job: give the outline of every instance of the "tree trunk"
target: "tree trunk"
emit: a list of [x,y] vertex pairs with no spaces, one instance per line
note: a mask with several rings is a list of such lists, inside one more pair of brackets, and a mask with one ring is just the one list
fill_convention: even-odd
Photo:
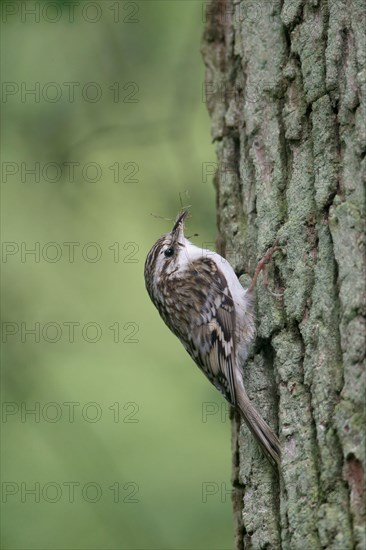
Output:
[[228,258],[245,286],[248,281],[244,273],[253,274],[256,263],[277,239],[281,247],[268,268],[268,284],[257,283],[257,339],[243,373],[248,393],[266,420],[279,432],[282,449],[282,465],[279,479],[266,462],[247,428],[233,417],[233,488],[237,548],[336,549],[365,549],[364,471],[365,467],[365,301],[364,220],[365,208],[362,171],[365,167],[366,118],[365,17],[363,0],[256,2],[233,0],[214,0],[206,5],[203,54],[206,66],[206,99],[212,120],[212,138],[217,143],[218,169],[216,177],[219,251]]

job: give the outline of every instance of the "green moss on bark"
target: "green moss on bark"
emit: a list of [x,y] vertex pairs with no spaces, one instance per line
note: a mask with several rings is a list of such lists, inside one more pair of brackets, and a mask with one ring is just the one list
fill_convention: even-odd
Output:
[[210,3],[203,51],[211,93],[208,103],[220,167],[217,176],[218,213],[220,244],[238,274],[251,273],[265,250],[277,240],[281,247],[268,270],[268,286],[257,285],[257,340],[245,368],[245,381],[249,394],[268,422],[278,429],[284,452],[280,484],[267,464],[244,425],[234,439],[239,461],[234,478],[242,503],[242,521],[237,530],[237,548],[331,549],[360,549],[366,546],[364,526],[365,416],[365,213],[364,190],[366,138],[366,57],[364,45],[364,11],[361,1],[302,2],[295,1],[256,3],[239,0],[221,0]]

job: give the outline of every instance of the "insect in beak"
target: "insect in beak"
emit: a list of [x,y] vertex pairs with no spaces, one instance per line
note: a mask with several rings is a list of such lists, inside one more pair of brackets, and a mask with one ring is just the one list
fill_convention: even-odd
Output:
[[188,210],[183,210],[178,216],[171,232],[173,235],[177,230],[178,229],[182,227],[180,226],[183,226],[185,220],[188,215]]
[[172,242],[174,243],[181,244],[179,241],[184,238],[184,222],[188,215],[188,210],[183,210],[178,216],[176,221],[171,232],[172,238]]

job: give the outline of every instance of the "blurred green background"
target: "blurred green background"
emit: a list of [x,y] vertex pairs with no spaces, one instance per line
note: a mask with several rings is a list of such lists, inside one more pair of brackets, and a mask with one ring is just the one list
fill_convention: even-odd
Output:
[[157,237],[171,228],[171,222],[151,215],[174,218],[180,207],[180,198],[193,207],[188,229],[197,244],[214,242],[216,232],[212,176],[205,177],[206,165],[211,172],[215,157],[210,140],[210,122],[202,96],[204,69],[200,53],[204,3],[197,1],[147,1],[131,2],[2,2],[2,284],[2,549],[228,549],[232,547],[230,427],[222,399],[199,372],[183,348],[159,318],[145,291],[143,276],[144,258]]

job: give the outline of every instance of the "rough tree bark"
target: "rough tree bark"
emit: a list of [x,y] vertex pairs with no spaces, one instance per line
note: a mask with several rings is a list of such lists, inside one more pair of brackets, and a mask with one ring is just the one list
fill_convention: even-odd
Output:
[[283,453],[281,475],[277,480],[245,426],[233,418],[233,485],[237,548],[332,549],[366,549],[364,494],[365,446],[365,260],[365,205],[362,172],[365,168],[366,128],[365,12],[363,0],[257,2],[241,0],[214,0],[206,4],[203,54],[206,67],[206,99],[212,120],[212,138],[217,143],[218,169],[216,176],[219,246],[245,284],[245,273],[252,274],[257,261],[277,239],[282,246],[268,270],[268,286],[257,284],[257,340],[244,372],[248,392],[267,421],[279,432]]

